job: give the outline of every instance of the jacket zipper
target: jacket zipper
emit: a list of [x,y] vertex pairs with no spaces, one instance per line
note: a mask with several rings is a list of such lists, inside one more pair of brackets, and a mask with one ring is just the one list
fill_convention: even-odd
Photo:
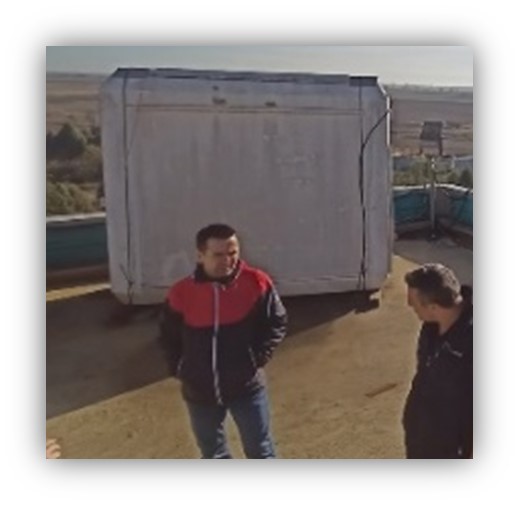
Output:
[[176,373],[178,378],[180,378],[181,369],[183,364],[184,359],[182,358],[181,358],[178,363]]
[[249,347],[248,349],[250,358],[255,369],[259,369],[258,368],[257,364],[256,359],[253,352],[251,348]]
[[217,367],[217,338],[219,330],[219,289],[217,284],[213,282],[214,302],[214,322],[212,342],[212,365],[214,381],[214,388],[216,400],[219,405],[223,404],[221,396],[219,381],[219,377]]

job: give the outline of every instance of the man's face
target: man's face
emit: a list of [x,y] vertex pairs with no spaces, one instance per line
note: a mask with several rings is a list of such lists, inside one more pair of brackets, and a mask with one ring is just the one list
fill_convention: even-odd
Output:
[[415,288],[408,287],[407,294],[407,302],[410,307],[414,310],[417,316],[421,321],[426,322],[436,322],[436,304],[428,302],[420,295],[419,291]]
[[223,239],[211,238],[207,241],[205,250],[198,252],[198,262],[202,264],[205,272],[208,276],[215,278],[221,278],[231,274],[236,266],[239,259],[239,241],[235,235],[227,239]]

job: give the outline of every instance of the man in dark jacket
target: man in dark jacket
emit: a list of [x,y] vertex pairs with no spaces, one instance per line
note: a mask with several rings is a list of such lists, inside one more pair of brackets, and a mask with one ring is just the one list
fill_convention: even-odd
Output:
[[405,406],[403,420],[407,458],[472,458],[473,390],[473,355],[472,288],[465,286],[461,287],[459,281],[451,270],[441,264],[426,264],[406,275],[405,280],[408,287],[408,302],[423,323],[418,340],[417,369]]
[[171,374],[182,382],[182,392],[190,417],[192,429],[203,458],[230,458],[224,427],[224,420],[229,410],[237,425],[247,458],[275,458],[275,452],[270,427],[268,402],[263,368],[286,333],[286,311],[269,276],[260,270],[248,266],[239,256],[239,243],[234,229],[224,224],[214,224],[199,230],[196,239],[198,262],[194,273],[173,285],[168,294],[161,318],[161,343],[167,358]]

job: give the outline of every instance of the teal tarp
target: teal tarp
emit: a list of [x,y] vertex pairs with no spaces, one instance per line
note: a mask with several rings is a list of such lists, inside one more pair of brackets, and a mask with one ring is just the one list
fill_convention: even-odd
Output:
[[108,262],[106,227],[106,223],[104,220],[88,224],[72,221],[68,224],[64,224],[55,227],[47,225],[46,244],[46,263],[47,269],[58,269],[75,268],[105,264]]
[[421,188],[413,189],[394,190],[393,194],[394,216],[395,226],[408,223],[424,221],[429,219],[429,193],[425,190]]
[[465,195],[456,197],[451,197],[451,207],[450,211],[454,223],[473,228],[473,194],[468,192]]

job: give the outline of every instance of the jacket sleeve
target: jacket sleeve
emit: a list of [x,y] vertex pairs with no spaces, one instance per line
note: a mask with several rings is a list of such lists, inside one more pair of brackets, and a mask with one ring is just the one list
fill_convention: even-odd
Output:
[[274,286],[270,285],[265,294],[260,309],[260,321],[259,326],[260,330],[257,335],[256,344],[254,349],[257,367],[263,367],[269,361],[277,345],[283,340],[286,335],[287,327],[287,315],[286,310]]
[[159,345],[163,353],[171,374],[178,379],[178,374],[182,356],[182,336],[183,318],[182,314],[173,308],[167,299],[162,307],[159,319],[159,326],[160,330],[159,339]]
[[472,337],[473,331],[472,324],[467,332],[471,336],[467,339],[470,343],[467,346],[467,352],[465,358],[463,380],[462,378],[463,396],[461,415],[461,434],[462,458],[471,458],[473,450],[473,356]]

